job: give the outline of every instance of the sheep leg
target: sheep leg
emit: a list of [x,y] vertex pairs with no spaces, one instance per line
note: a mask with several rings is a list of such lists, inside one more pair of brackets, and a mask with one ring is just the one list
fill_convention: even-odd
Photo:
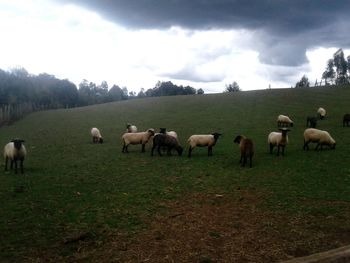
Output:
[[270,145],[270,154],[272,154],[274,146],[271,142]]
[[245,166],[247,160],[247,157],[245,156],[244,155],[243,160],[242,167],[246,167]]
[[158,146],[157,150],[160,157],[161,155],[162,157],[161,150],[161,146]]
[[208,156],[212,156],[212,146],[209,146],[208,149]]
[[122,152],[124,152],[122,153],[128,152],[128,146],[125,145],[125,141],[124,143]]
[[321,145],[318,143],[317,144],[315,148],[315,151],[317,151],[319,146]]
[[304,143],[303,150],[305,150],[305,149],[309,150],[309,146],[308,145],[310,141],[306,142],[304,139]]
[[188,157],[191,157],[192,147],[190,145],[188,153]]
[[153,153],[156,146],[153,144],[151,151],[151,156],[153,156]]
[[142,148],[141,152],[145,152],[145,144],[142,144]]

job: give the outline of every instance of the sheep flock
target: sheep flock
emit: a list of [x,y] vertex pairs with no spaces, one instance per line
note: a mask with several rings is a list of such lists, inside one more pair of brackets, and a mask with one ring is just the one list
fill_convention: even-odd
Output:
[[[158,134],[154,129],[150,128],[142,132],[137,132],[137,127],[133,124],[127,123],[125,132],[121,135],[122,143],[122,153],[128,154],[130,145],[141,145],[141,152],[145,152],[147,143],[152,144],[151,149],[151,157],[156,149],[159,156],[162,156],[162,151],[166,151],[168,156],[172,155],[172,151],[176,151],[178,156],[182,156],[184,149],[180,144],[178,133],[174,131],[167,131],[166,128],[161,128]],[[318,121],[324,122],[326,114],[326,110],[321,107],[316,111],[315,116],[307,116],[306,128],[303,134],[303,150],[309,150],[309,143],[317,143],[315,150],[323,150],[323,146],[327,146],[331,149],[335,149],[336,143],[328,131],[316,129]],[[284,156],[286,147],[289,143],[288,133],[292,131],[292,127],[302,124],[296,123],[287,115],[279,114],[277,117],[277,127],[278,131],[272,131],[267,134],[267,148],[269,153],[272,154],[275,147],[277,148],[277,156],[281,155]],[[18,139],[13,139],[4,146],[5,171],[8,170],[8,161],[12,170],[15,165],[15,174],[19,168],[17,162],[19,162],[22,174],[24,172],[23,163],[27,153],[24,144],[24,140]],[[208,156],[213,156],[213,147],[218,143],[221,133],[215,131],[205,134],[193,134],[187,140],[187,156],[190,158],[194,149],[198,147],[206,147]],[[249,160],[249,167],[252,167],[252,159],[254,155],[254,144],[253,139],[249,139],[242,135],[237,135],[232,143],[239,143],[240,163],[243,167]],[[102,144],[103,138],[99,129],[94,126],[90,131],[92,138],[92,142]],[[350,123],[350,114],[346,113],[343,117],[343,127],[348,127]]]

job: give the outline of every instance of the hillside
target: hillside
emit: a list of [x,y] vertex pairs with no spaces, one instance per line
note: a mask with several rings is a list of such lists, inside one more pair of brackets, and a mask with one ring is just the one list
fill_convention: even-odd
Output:
[[[122,262],[132,262],[145,260],[147,252],[155,250],[150,237],[161,238],[165,247],[155,251],[151,262],[162,262],[167,254],[171,260],[182,250],[183,261],[199,261],[205,258],[215,261],[224,258],[223,262],[234,262],[229,256],[248,261],[255,255],[264,263],[312,253],[350,243],[350,207],[350,175],[349,164],[350,128],[342,128],[342,116],[349,111],[350,88],[318,88],[265,90],[222,94],[164,97],[139,99],[72,109],[53,110],[31,114],[13,125],[0,128],[0,146],[16,136],[25,139],[28,155],[25,165],[25,175],[3,172],[4,167],[2,162],[0,177],[0,198],[2,202],[0,209],[0,261],[14,259],[28,261],[39,258],[43,261],[74,260],[109,262],[110,257]],[[140,152],[141,146],[129,146],[129,154],[121,154],[122,143],[120,138],[128,122],[135,123],[140,131],[151,127],[157,130],[161,127],[176,131],[185,150],[183,156],[150,157],[149,144],[145,153]],[[314,115],[320,105],[327,110],[326,120],[318,122],[318,128],[329,131],[337,143],[336,149],[319,152],[302,150],[306,116]],[[279,114],[289,115],[296,123],[289,135],[289,143],[284,157],[268,154],[267,134],[277,130],[276,119]],[[214,156],[208,158],[206,148],[196,148],[188,159],[186,140],[192,134],[203,134],[215,131],[224,134],[213,149]],[[255,140],[256,150],[252,169],[239,167],[239,147],[232,142],[237,134],[243,134]],[[90,127],[99,127],[104,138],[104,145],[92,145],[90,135]],[[190,249],[191,240],[203,240],[211,239],[206,243]],[[178,233],[171,227],[186,229],[187,222],[195,222],[187,232]],[[173,218],[173,223],[165,224],[163,218]],[[78,235],[78,239],[71,242],[64,241]],[[260,236],[259,246],[253,244]],[[204,235],[193,235],[187,234],[197,232]],[[173,236],[167,236],[167,229]]]

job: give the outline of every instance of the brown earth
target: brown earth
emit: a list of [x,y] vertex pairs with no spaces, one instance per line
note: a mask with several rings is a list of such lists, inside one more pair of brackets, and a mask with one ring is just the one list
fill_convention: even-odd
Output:
[[[239,196],[211,194],[194,194],[186,196],[181,200],[163,203],[168,208],[152,217],[145,220],[148,228],[141,232],[130,235],[110,232],[103,234],[107,236],[103,241],[96,241],[83,234],[83,239],[79,240],[80,236],[70,242],[63,243],[50,252],[44,251],[31,256],[29,261],[44,262],[56,262],[60,261],[71,262],[194,262],[202,263],[213,262],[276,262],[327,250],[350,244],[350,208],[345,210],[343,216],[294,216],[264,211],[259,206],[265,197],[242,191]],[[67,249],[67,245],[74,252],[62,257],[62,249]]]

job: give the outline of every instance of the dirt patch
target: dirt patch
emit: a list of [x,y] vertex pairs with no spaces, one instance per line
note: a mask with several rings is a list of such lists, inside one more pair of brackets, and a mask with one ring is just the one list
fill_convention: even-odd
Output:
[[[168,202],[164,204],[167,208],[165,212],[159,213],[150,219],[144,219],[149,227],[141,233],[130,235],[115,233],[108,233],[108,238],[101,243],[94,243],[83,241],[76,245],[76,252],[65,258],[54,258],[72,262],[153,262],[201,262],[276,262],[306,255],[350,244],[349,217],[349,211],[344,211],[344,217],[320,216],[304,216],[304,217],[285,215],[264,211],[258,208],[264,197],[242,191],[238,196],[210,194],[194,194],[186,196],[181,201]],[[51,260],[45,257],[46,262]]]

